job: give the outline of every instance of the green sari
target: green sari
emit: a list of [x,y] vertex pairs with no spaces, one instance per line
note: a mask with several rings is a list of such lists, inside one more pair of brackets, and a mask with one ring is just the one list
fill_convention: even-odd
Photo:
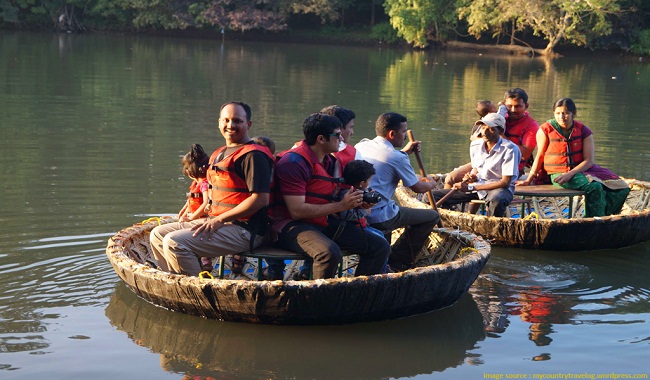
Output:
[[[620,212],[628,195],[630,190],[626,183],[616,175],[607,169],[594,164],[591,168],[582,173],[578,173],[573,176],[571,180],[560,185],[555,182],[555,178],[566,173],[555,173],[550,175],[552,184],[555,186],[570,189],[580,190],[585,192],[585,217],[605,216],[618,213]],[[569,138],[574,126],[565,131],[561,128],[555,119],[547,120],[562,136]]]

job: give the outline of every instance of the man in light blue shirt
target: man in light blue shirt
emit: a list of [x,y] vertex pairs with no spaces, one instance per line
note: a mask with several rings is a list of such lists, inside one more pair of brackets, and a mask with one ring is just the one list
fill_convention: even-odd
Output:
[[[458,203],[469,202],[475,199],[481,199],[486,201],[487,215],[500,217],[504,216],[507,208],[514,196],[515,183],[518,177],[518,165],[521,159],[521,154],[519,148],[509,140],[502,138],[501,134],[505,133],[505,118],[497,113],[490,113],[475,123],[481,127],[480,138],[473,141],[470,146],[470,154],[472,165],[472,170],[464,176],[462,181],[454,184],[451,188],[457,190],[447,200],[443,207]],[[445,196],[451,189],[433,191],[433,196],[436,201]]]
[[365,160],[373,164],[376,174],[371,178],[369,188],[382,194],[382,200],[372,208],[367,220],[371,226],[384,232],[385,236],[389,242],[391,233],[395,228],[409,227],[401,237],[392,246],[392,252],[389,258],[389,264],[392,269],[402,270],[412,267],[414,259],[439,219],[438,211],[426,209],[412,209],[398,206],[393,199],[394,192],[400,180],[408,187],[417,193],[424,193],[435,188],[436,183],[421,180],[417,177],[411,164],[408,155],[416,149],[420,150],[419,141],[407,144],[401,151],[395,149],[403,146],[406,137],[407,125],[407,119],[402,115],[390,112],[380,115],[376,123],[376,137],[372,140],[362,139],[355,147]]

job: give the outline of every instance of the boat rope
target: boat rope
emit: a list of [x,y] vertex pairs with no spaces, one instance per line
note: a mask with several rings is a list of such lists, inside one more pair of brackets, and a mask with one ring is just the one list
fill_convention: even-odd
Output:
[[472,253],[476,253],[479,251],[475,248],[471,247],[465,247],[460,250],[457,256],[459,257],[463,257],[468,254]]
[[202,279],[214,279],[214,276],[208,271],[203,271],[199,273],[198,277]]
[[524,220],[535,219],[539,219],[539,215],[537,213],[533,212],[530,213],[530,214],[525,217],[524,216]]
[[161,218],[159,217],[151,217],[141,222],[141,224],[144,224],[155,221],[156,223],[157,221],[158,225],[161,225]]

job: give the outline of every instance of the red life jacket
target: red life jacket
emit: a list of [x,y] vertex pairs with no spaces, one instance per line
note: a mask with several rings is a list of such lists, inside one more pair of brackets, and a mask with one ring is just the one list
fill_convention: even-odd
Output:
[[[303,141],[292,149],[278,154],[278,160],[286,154],[292,153],[299,154],[309,163],[312,168],[312,175],[306,185],[305,202],[311,204],[327,204],[338,200],[341,181],[340,177],[341,169],[338,160],[334,161],[336,166],[334,176],[329,175],[321,162],[312,162],[308,145]],[[273,218],[286,219],[292,219],[277,185],[272,212]],[[300,221],[321,226],[327,226],[327,216],[325,215],[320,217],[307,219],[303,219]]]
[[356,150],[352,145],[348,144],[346,144],[345,148],[342,150],[335,153],[334,154],[334,155],[340,163],[342,170],[344,169],[348,162],[353,161],[356,157]]
[[568,139],[563,136],[548,122],[544,123],[540,127],[548,137],[548,146],[544,155],[544,169],[549,173],[566,173],[583,161],[583,141],[582,130],[583,124],[575,120],[573,129]]
[[193,181],[187,194],[187,196],[189,203],[188,205],[190,213],[194,213],[203,203],[203,195],[201,191],[201,184],[207,179],[201,179],[199,182]]
[[[210,200],[207,209],[210,216],[217,216],[235,207],[251,196],[244,178],[239,177],[235,171],[235,163],[237,159],[250,152],[255,150],[260,151],[266,154],[273,163],[274,161],[273,156],[267,147],[256,144],[245,144],[235,151],[218,161],[217,160],[226,149],[226,146],[220,148],[213,153],[210,159],[210,164],[207,173],[207,177],[209,184],[209,196]],[[240,219],[247,221],[248,217]]]

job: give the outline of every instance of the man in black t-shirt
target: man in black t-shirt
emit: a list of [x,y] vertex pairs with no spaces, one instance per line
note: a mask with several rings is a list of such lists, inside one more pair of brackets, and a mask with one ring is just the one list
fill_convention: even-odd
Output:
[[255,144],[249,136],[251,111],[247,104],[239,102],[230,102],[223,105],[220,112],[219,128],[226,142],[225,146],[220,148],[212,154],[207,174],[210,185],[210,202],[208,208],[209,217],[189,222],[172,223],[156,227],[150,235],[152,250],[160,268],[165,271],[196,276],[201,270],[198,257],[215,257],[242,252],[260,245],[268,228],[266,211],[269,201],[271,176],[274,163],[272,154],[266,147]]

